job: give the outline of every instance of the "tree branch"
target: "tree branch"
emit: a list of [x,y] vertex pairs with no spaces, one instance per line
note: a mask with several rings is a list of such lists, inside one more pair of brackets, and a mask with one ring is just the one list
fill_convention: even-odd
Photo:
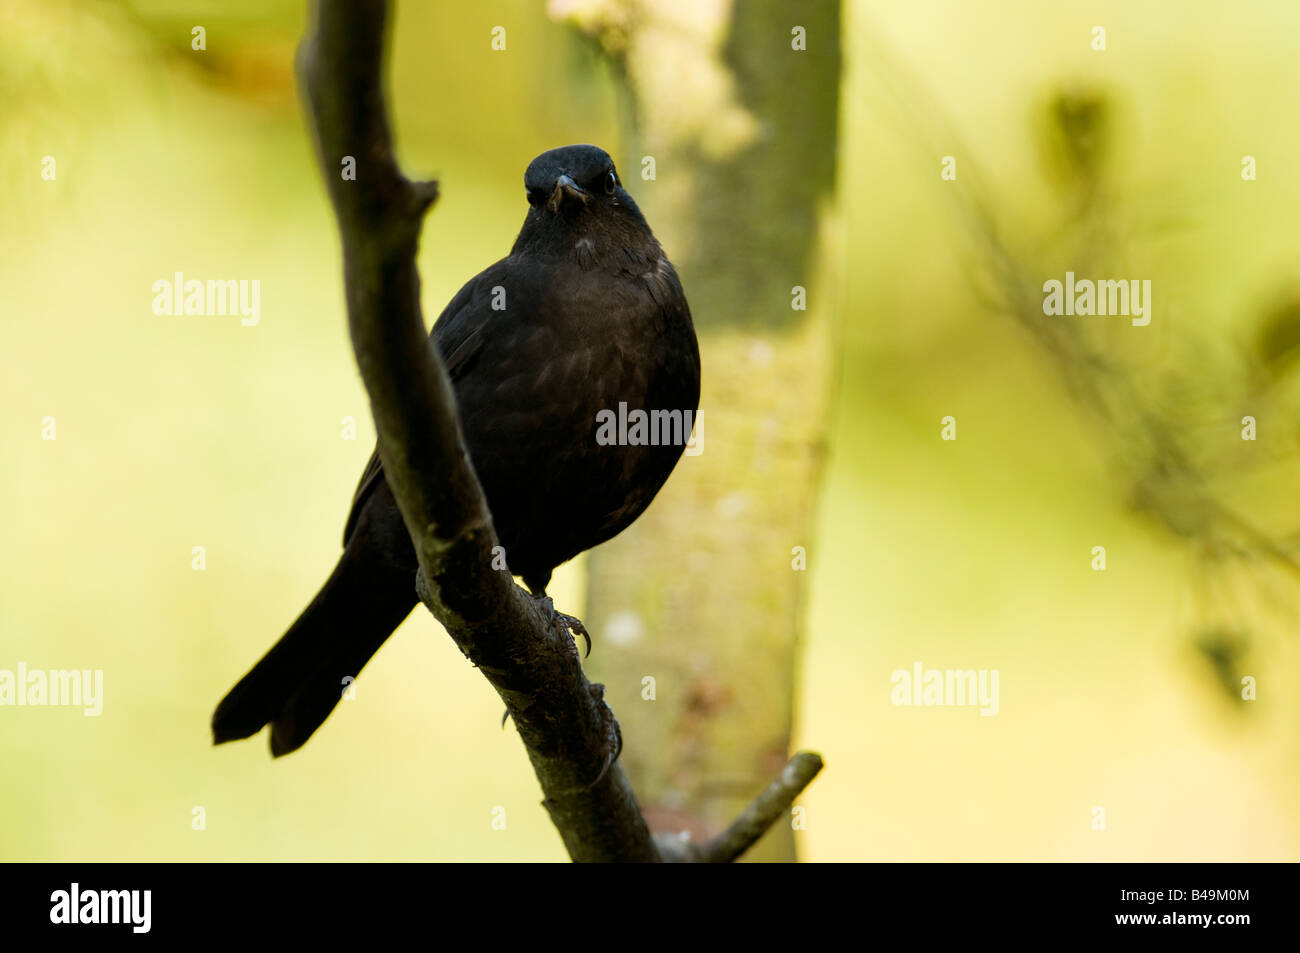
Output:
[[755,843],[788,809],[824,766],[822,758],[814,752],[800,752],[791,759],[780,776],[752,801],[734,822],[723,832],[704,844],[694,845],[669,835],[656,835],[656,841],[664,860],[715,863],[733,862]]
[[[375,419],[382,465],[419,558],[420,572],[413,582],[423,602],[502,697],[515,722],[544,794],[544,803],[574,861],[653,861],[662,860],[619,763],[610,759],[620,744],[618,724],[603,698],[603,687],[587,681],[572,637],[552,627],[539,605],[513,582],[509,572],[492,569],[493,551],[498,544],[488,508],[462,439],[454,393],[436,348],[430,344],[419,302],[420,282],[415,260],[424,214],[438,196],[437,183],[408,181],[396,164],[381,82],[388,15],[387,0],[315,0],[311,25],[298,50],[297,69],[309,125],[340,230],[350,336]],[[355,180],[341,176],[347,156],[355,160]],[[758,819],[742,820],[748,832]]]
[[[437,197],[436,183],[407,181],[396,165],[381,84],[388,4],[379,0],[319,0],[297,58],[299,78],[324,177],[337,216],[342,242],[346,299],[351,339],[375,419],[383,465],[420,561],[421,597],[465,654],[500,692],[520,732],[545,795],[545,802],[573,860],[655,860],[659,857],[620,765],[606,765],[618,727],[602,697],[603,689],[586,681],[573,641],[553,629],[537,605],[503,572],[490,568],[497,536],[461,436],[453,391],[435,348],[430,346],[421,310],[415,257],[424,213]],[[345,155],[355,158],[356,180],[345,180],[341,173]]]

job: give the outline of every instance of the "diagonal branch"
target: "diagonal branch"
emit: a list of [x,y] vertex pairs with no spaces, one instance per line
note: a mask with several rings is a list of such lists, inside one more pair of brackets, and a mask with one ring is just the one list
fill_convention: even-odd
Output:
[[672,861],[727,863],[734,861],[759,840],[792,805],[794,801],[825,765],[819,754],[804,751],[794,756],[777,779],[755,798],[726,830],[703,844],[696,845],[667,835],[656,835],[656,841],[665,860]]
[[[389,5],[381,0],[319,0],[298,55],[299,78],[324,177],[337,217],[342,241],[346,301],[353,347],[374,414],[385,475],[395,495],[421,564],[420,596],[463,651],[501,694],[520,732],[545,795],[545,803],[574,860],[657,860],[658,856],[625,775],[617,763],[605,769],[618,727],[602,697],[603,689],[585,679],[573,640],[554,630],[535,603],[503,572],[491,568],[496,538],[486,503],[462,442],[453,391],[436,350],[429,343],[420,306],[416,253],[424,213],[437,197],[436,183],[407,181],[396,165],[380,79]],[[345,180],[341,173],[346,155],[355,158],[356,180]]]
[[727,863],[735,860],[758,840],[792,805],[794,801],[820,771],[824,762],[817,753],[801,752],[793,757],[780,776],[752,801],[735,821],[724,832],[700,847],[699,861],[715,863]]
[[[662,861],[621,766],[612,758],[620,745],[618,724],[603,698],[603,687],[587,681],[573,639],[552,626],[538,604],[492,563],[497,540],[488,508],[462,440],[453,390],[437,351],[430,343],[420,307],[416,255],[424,214],[438,196],[437,183],[408,181],[395,162],[381,79],[388,14],[387,0],[315,0],[311,25],[299,48],[297,69],[309,125],[340,230],[350,336],[376,424],[382,464],[419,558],[420,571],[413,583],[427,607],[502,697],[518,729],[545,796],[544,803],[574,861]],[[348,157],[355,162],[355,179],[341,175]]]

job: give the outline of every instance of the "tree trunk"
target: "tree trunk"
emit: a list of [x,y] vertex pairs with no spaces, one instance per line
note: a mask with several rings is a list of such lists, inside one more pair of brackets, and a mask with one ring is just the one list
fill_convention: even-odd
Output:
[[[598,641],[588,664],[620,716],[626,742],[622,758],[654,830],[689,831],[696,842],[716,834],[785,765],[790,745],[807,566],[817,559],[811,536],[833,390],[839,371],[830,341],[841,267],[834,198],[840,55],[838,1],[799,5],[613,1],[570,14],[569,20],[598,41],[617,67],[627,105],[621,171],[683,279],[700,337],[704,387],[695,442],[656,501],[633,527],[588,556],[586,621]],[[794,861],[792,824],[777,822],[745,859]]]

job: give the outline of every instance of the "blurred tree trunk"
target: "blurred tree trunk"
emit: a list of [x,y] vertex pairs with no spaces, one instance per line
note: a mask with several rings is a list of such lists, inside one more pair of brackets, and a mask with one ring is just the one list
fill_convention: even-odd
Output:
[[[701,341],[704,391],[695,435],[700,453],[684,457],[656,502],[630,530],[588,555],[586,620],[597,641],[588,667],[607,687],[628,741],[622,757],[653,830],[690,831],[695,841],[714,835],[783,767],[789,750],[807,573],[799,569],[818,558],[810,541],[833,390],[839,372],[830,341],[840,269],[834,194],[840,60],[839,1],[785,4],[553,0],[551,11],[597,41],[620,77],[625,127],[619,169],[682,277]],[[778,822],[745,859],[795,860],[791,824]],[[796,310],[796,286],[806,290],[806,310]],[[798,50],[797,26],[803,27],[806,49]]]

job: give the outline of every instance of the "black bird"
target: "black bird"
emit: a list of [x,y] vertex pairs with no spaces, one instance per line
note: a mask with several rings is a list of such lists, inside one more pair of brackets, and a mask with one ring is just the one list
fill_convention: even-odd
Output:
[[[698,408],[701,364],[692,319],[678,276],[604,151],[588,144],[545,151],[524,173],[529,209],[510,255],[472,278],[447,305],[430,333],[453,383],[464,437],[510,570],[554,611],[544,591],[556,566],[620,533],[645,510],[677,464]],[[249,737],[270,722],[272,755],[281,756],[302,746],[340,700],[347,676],[354,677],[416,605],[415,578],[419,563],[375,450],[362,476],[345,526],[343,555],[320,591],[276,645],[222,700],[211,719],[215,742]],[[626,441],[609,443],[611,415],[620,416],[620,403],[631,421],[640,410],[654,421],[683,420],[684,434],[625,429]]]

